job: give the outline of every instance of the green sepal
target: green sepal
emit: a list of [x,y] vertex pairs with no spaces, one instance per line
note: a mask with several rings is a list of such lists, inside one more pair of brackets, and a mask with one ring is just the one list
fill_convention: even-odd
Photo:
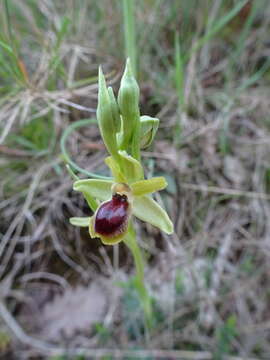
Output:
[[73,217],[69,219],[70,224],[74,225],[72,226],[83,227],[88,227],[90,222],[90,217]]
[[167,184],[167,183],[164,177],[155,177],[147,180],[143,180],[135,182],[130,185],[132,192],[134,196],[140,196],[156,192],[166,188]]
[[111,188],[113,184],[113,181],[108,180],[88,179],[83,179],[85,180],[80,180],[76,181],[73,185],[73,190],[82,192],[85,197],[88,196],[103,201],[110,199],[112,194],[111,193]]
[[155,201],[151,197],[147,195],[142,196],[134,198],[133,207],[133,213],[136,217],[157,227],[161,230],[168,234],[172,234],[174,230],[173,225],[168,215],[164,209]]
[[140,119],[141,126],[140,129],[140,149],[144,149],[150,146],[153,140],[158,129],[159,123],[159,119],[148,116],[141,116]]

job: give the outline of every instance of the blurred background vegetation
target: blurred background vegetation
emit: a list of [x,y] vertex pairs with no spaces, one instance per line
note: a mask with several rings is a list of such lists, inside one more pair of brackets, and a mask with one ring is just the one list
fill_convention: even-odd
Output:
[[[270,0],[117,0],[113,1],[103,0],[2,0],[0,4],[0,339],[0,359],[115,359],[270,359],[270,229],[269,216],[270,164],[269,155],[270,133],[269,91],[270,77]],[[65,132],[65,149],[77,166],[102,174],[107,171],[103,163],[105,152],[94,120],[97,101],[97,70],[101,63],[109,84],[117,90],[126,56],[130,56],[141,90],[141,113],[158,117],[161,123],[155,144],[142,154],[147,176],[164,175],[170,186],[156,198],[167,209],[175,224],[175,235],[168,237],[142,223],[136,223],[140,243],[148,260],[146,280],[155,304],[153,319],[155,326],[150,333],[145,333],[142,312],[130,280],[134,270],[132,260],[124,246],[105,247],[97,240],[91,240],[86,230],[79,230],[69,224],[68,217],[87,215],[89,211],[81,196],[72,191],[72,181],[65,167],[60,146],[61,135]]]

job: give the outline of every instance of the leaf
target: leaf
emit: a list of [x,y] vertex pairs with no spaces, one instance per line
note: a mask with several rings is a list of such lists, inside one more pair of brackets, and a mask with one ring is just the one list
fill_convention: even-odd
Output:
[[173,225],[168,215],[164,209],[162,209],[160,205],[149,196],[145,195],[134,198],[133,207],[133,213],[136,217],[157,227],[161,230],[168,234],[172,234],[174,230]]
[[138,181],[130,185],[134,196],[139,196],[149,194],[164,189],[167,185],[167,183],[164,177],[157,177],[153,178],[150,178],[152,179]]

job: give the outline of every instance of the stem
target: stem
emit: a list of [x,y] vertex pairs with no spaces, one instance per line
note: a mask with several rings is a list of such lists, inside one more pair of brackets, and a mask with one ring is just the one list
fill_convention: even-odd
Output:
[[134,259],[136,270],[136,274],[134,283],[137,291],[144,311],[146,326],[148,329],[151,327],[152,317],[151,299],[147,290],[145,286],[144,279],[144,262],[141,250],[136,240],[136,234],[134,228],[131,223],[129,227],[128,233],[124,240],[125,243],[132,253]]
[[134,1],[132,0],[122,0],[123,17],[124,23],[124,29],[125,47],[126,57],[129,57],[131,61],[132,69],[135,76],[136,78],[137,68],[137,55],[136,42],[135,19],[135,15]]

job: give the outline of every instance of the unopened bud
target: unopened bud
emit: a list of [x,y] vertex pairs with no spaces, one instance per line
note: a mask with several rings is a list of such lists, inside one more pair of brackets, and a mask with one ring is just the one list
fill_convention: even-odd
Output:
[[122,149],[126,149],[132,142],[132,137],[139,125],[139,88],[137,83],[133,75],[131,67],[130,60],[127,58],[126,67],[122,78],[118,95],[118,102],[120,111],[122,118],[123,124],[122,145]]
[[116,118],[114,118],[114,105],[112,105],[111,97],[107,88],[106,83],[101,67],[99,69],[99,90],[98,97],[97,118],[101,134],[105,145],[108,151],[112,156],[117,157],[118,155],[116,136],[117,131],[118,131]]
[[121,124],[120,113],[118,105],[115,97],[114,94],[112,87],[108,87],[108,91],[109,95],[110,98],[112,115],[114,123],[114,127],[117,132],[121,131],[120,130]]
[[159,124],[159,119],[148,116],[141,116],[140,119],[141,124],[140,133],[140,145],[141,149],[145,149],[145,148],[149,147],[153,140],[157,131]]

